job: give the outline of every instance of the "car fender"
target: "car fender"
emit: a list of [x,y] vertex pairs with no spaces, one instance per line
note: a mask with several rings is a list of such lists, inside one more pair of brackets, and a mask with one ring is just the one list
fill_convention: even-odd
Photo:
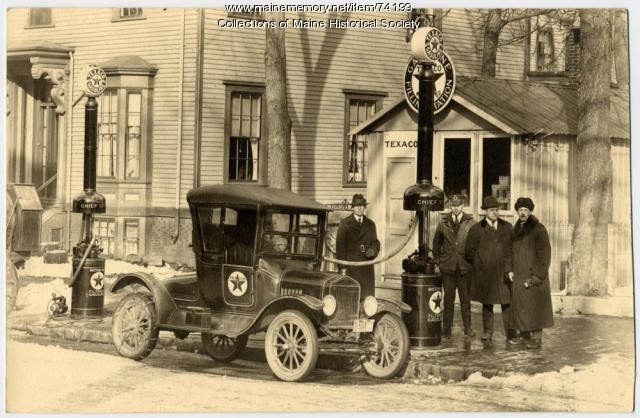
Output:
[[146,273],[138,272],[134,273],[127,273],[119,276],[111,286],[111,292],[116,293],[127,286],[134,284],[138,284],[143,286],[149,290],[152,294],[159,324],[166,324],[171,315],[177,310],[176,304],[163,283],[153,276]]
[[261,309],[252,323],[244,330],[238,334],[253,333],[265,329],[274,317],[279,313],[288,309],[296,309],[308,315],[313,322],[316,322],[319,315],[321,315],[323,304],[322,300],[316,298],[308,295],[293,295],[289,296],[282,296],[275,299]]
[[393,299],[377,297],[378,304],[378,308],[376,314],[383,312],[391,312],[399,314],[411,312],[412,308],[407,304],[401,301],[395,300]]

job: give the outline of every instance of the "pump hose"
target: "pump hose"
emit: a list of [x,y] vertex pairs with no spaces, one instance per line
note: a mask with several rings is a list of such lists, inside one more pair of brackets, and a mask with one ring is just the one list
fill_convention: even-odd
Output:
[[404,248],[411,238],[417,226],[416,218],[414,217],[411,221],[410,228],[400,245],[390,253],[384,256],[368,261],[349,261],[336,259],[328,257],[322,257],[326,261],[347,266],[366,266],[381,263],[388,260],[396,255]]
[[97,241],[97,239],[93,239],[84,254],[77,268],[72,277],[69,287],[73,286],[79,274],[79,273],[82,269],[91,249],[92,249]]

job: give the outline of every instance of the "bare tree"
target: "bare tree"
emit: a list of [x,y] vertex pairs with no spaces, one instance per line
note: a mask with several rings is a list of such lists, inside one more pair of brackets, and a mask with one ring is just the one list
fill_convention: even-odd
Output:
[[606,293],[608,241],[608,225],[611,221],[612,203],[612,174],[611,143],[609,131],[611,54],[611,23],[608,14],[596,9],[583,9],[579,10],[581,34],[581,75],[578,90],[578,122],[576,148],[578,219],[573,235],[568,290],[571,294],[594,295],[602,295]]
[[[483,32],[481,76],[495,78],[496,71],[497,54],[499,47],[521,41],[534,32],[559,21],[565,22],[574,20],[575,12],[563,9],[487,9],[480,12],[480,22]],[[504,29],[511,25],[510,31],[505,36]],[[547,19],[532,19],[544,15]]]
[[291,190],[291,121],[289,117],[286,78],[286,54],[285,29],[279,27],[278,23],[285,20],[284,12],[266,14],[267,21],[275,22],[275,28],[267,28],[265,34],[265,94],[266,108],[264,113],[266,118],[266,134],[268,142],[267,172],[269,186],[277,188]]
[[627,11],[618,9],[612,11],[613,15],[613,44],[615,67],[617,85],[620,90],[626,91],[629,86],[629,67],[628,42]]

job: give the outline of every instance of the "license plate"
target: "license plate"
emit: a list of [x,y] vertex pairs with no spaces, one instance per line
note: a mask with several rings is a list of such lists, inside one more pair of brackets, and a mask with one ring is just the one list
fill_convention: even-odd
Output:
[[356,319],[354,322],[353,331],[356,332],[371,332],[373,331],[374,321],[373,319]]

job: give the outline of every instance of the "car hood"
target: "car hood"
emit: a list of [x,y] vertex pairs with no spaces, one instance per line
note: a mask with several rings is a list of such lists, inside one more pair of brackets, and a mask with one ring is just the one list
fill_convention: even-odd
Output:
[[324,295],[328,294],[328,289],[335,286],[359,287],[358,283],[353,279],[347,276],[342,275],[336,272],[324,272],[305,270],[292,270],[286,272],[282,277],[280,294],[285,295],[306,294],[321,299]]

